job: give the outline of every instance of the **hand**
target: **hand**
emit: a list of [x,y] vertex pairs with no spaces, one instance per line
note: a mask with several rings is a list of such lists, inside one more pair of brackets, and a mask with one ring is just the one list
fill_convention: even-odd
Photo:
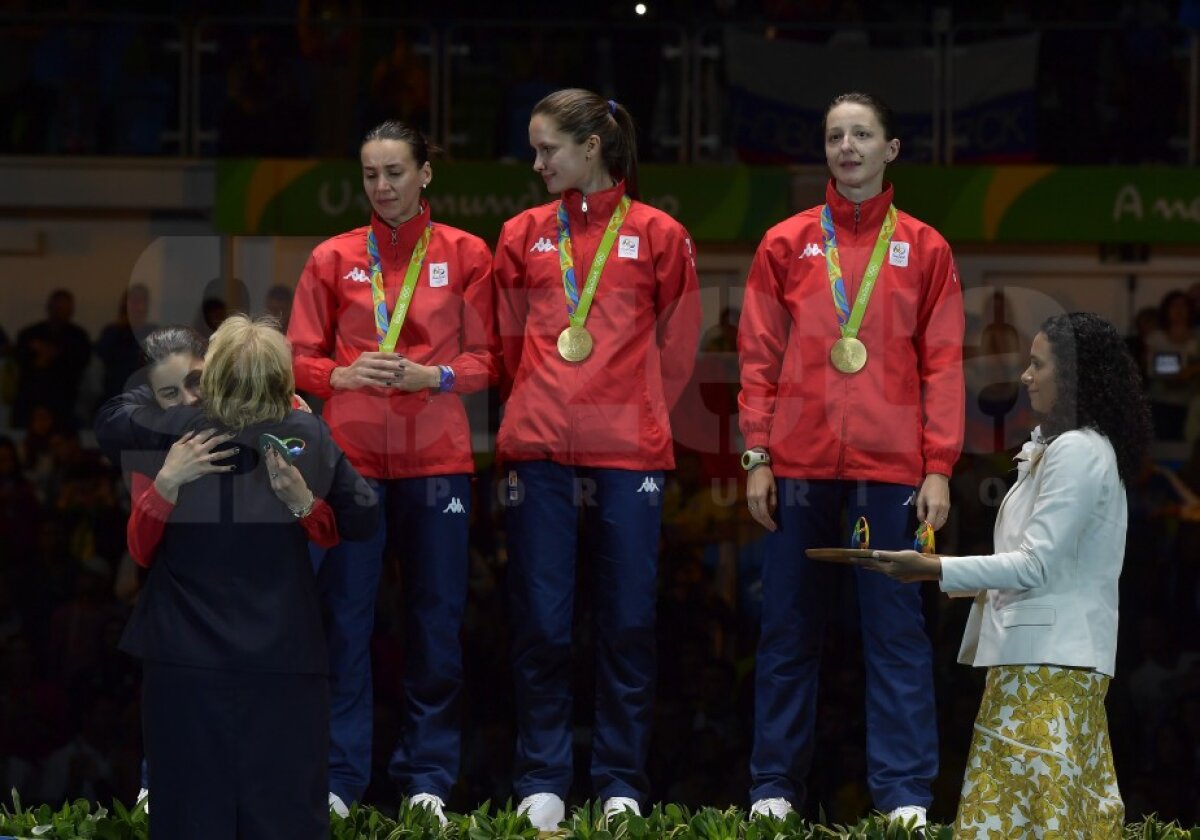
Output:
[[292,397],[293,407],[294,408],[303,412],[311,414],[312,410],[311,406],[298,394],[294,393]]
[[295,466],[284,461],[274,449],[270,448],[266,451],[265,460],[270,486],[275,495],[291,510],[303,510],[313,501],[314,495],[307,485],[303,476]]
[[394,386],[400,390],[410,392],[440,387],[441,371],[437,366],[428,366],[420,365],[402,357],[400,377]]
[[883,573],[896,580],[903,582],[911,582],[927,580],[941,580],[941,558],[937,555],[925,555],[912,550],[896,551],[877,551],[872,552],[872,556],[861,561],[863,566],[871,570]]
[[232,471],[237,466],[218,463],[238,453],[238,447],[214,452],[215,448],[234,437],[232,433],[217,434],[215,428],[199,432],[189,431],[172,445],[154,481],[155,486],[162,497],[172,503],[176,503],[180,487],[205,475]]
[[947,523],[950,505],[948,477],[937,473],[931,473],[926,476],[918,493],[916,503],[916,514],[919,522],[928,522],[935,532],[940,529]]
[[369,387],[392,387],[400,380],[404,359],[399,354],[368,351],[361,354],[348,366],[335,368],[330,377],[330,385],[336,390],[358,390]]
[[777,530],[777,525],[772,517],[777,505],[777,490],[772,471],[769,465],[761,465],[751,470],[747,475],[747,499],[749,511],[753,519],[769,531],[773,532]]

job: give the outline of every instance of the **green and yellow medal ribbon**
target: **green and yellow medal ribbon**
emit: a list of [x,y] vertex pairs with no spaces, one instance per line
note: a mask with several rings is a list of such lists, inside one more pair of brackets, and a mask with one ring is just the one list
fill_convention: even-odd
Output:
[[614,209],[588,272],[585,285],[581,292],[578,287],[575,271],[569,221],[565,204],[560,200],[557,212],[559,258],[570,326],[581,327],[585,324],[589,310],[597,289],[602,271],[610,254],[620,228],[627,215],[632,202],[628,196],[623,196]]
[[889,207],[866,269],[852,311],[848,305],[840,261],[840,256],[830,207],[826,204],[821,211],[821,221],[824,237],[824,248],[830,285],[842,338],[856,338],[892,236],[896,228],[897,213],[893,204]]
[[404,323],[432,234],[431,221],[423,231],[412,253],[394,309],[389,320],[382,270],[377,241],[373,229],[368,230],[367,243],[374,314],[379,350],[383,352],[392,352]]

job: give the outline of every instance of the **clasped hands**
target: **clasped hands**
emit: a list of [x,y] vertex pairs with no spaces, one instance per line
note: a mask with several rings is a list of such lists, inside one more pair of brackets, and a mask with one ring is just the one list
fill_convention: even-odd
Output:
[[335,368],[330,376],[330,385],[336,390],[356,390],[369,387],[389,388],[410,392],[439,387],[441,372],[438,367],[418,364],[400,354],[389,352],[368,351],[362,353],[348,366]]

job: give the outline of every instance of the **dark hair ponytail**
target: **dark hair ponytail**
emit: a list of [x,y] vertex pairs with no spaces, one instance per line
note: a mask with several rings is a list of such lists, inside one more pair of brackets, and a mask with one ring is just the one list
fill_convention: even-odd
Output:
[[640,198],[637,174],[637,149],[636,128],[632,117],[622,105],[588,90],[574,88],[561,90],[548,95],[535,105],[532,115],[546,115],[554,120],[559,130],[570,136],[578,143],[582,143],[593,134],[600,138],[603,161],[608,173],[615,179],[625,181],[625,193],[636,199]]

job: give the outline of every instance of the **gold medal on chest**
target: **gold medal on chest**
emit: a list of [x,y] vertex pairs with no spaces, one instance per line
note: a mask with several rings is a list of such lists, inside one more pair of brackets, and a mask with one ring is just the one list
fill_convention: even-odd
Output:
[[861,371],[867,362],[868,354],[865,346],[858,338],[848,337],[841,337],[833,345],[830,352],[830,357],[833,367],[840,372],[848,374],[853,374]]
[[557,348],[560,355],[564,360],[575,363],[583,361],[591,354],[593,347],[593,338],[583,325],[573,326],[566,327],[560,334],[557,341]]

